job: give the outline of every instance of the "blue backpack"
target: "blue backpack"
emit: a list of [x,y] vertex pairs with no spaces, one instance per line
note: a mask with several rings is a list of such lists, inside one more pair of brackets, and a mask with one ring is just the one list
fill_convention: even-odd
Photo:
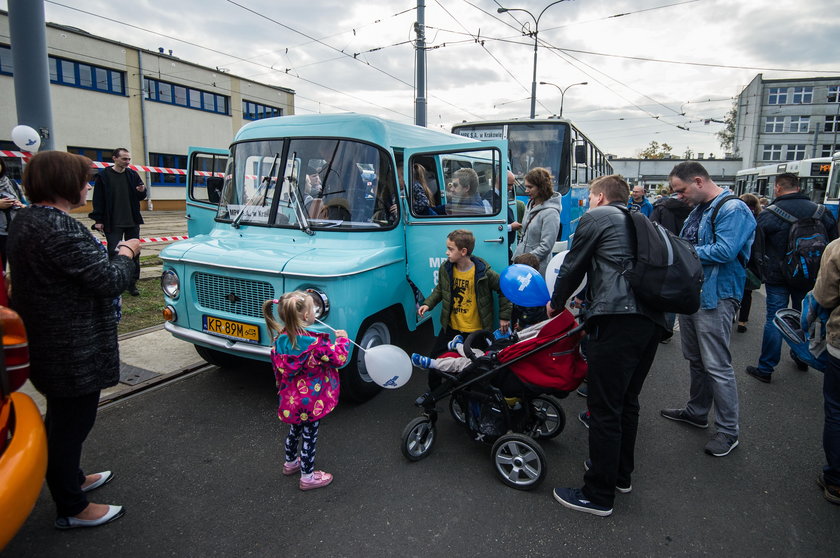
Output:
[[821,220],[825,210],[824,205],[819,205],[812,216],[799,219],[775,205],[770,205],[767,209],[786,222],[790,223],[787,246],[783,260],[780,264],[783,277],[787,285],[791,290],[803,292],[811,290],[815,283],[822,255],[829,241],[825,228]]

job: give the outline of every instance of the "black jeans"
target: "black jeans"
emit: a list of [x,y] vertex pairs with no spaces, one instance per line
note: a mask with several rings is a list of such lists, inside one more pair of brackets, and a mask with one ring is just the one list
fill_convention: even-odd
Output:
[[85,476],[80,467],[82,446],[95,422],[101,392],[97,391],[88,395],[67,398],[47,396],[47,410],[45,421],[48,449],[48,461],[46,480],[53,499],[56,505],[58,517],[76,516],[88,506],[87,497],[81,489]]
[[590,469],[584,474],[583,494],[596,505],[612,507],[617,483],[621,486],[630,486],[634,463],[634,451],[638,425],[640,391],[654,359],[663,330],[653,322],[640,315],[595,316],[587,327],[589,333],[587,343],[588,369],[588,393],[587,402],[590,413],[589,446]]
[[739,309],[738,318],[738,322],[742,322],[744,323],[748,322],[750,312],[751,308],[752,296],[752,290],[745,289],[742,297],[741,304]]
[[[139,226],[123,228],[116,227],[110,232],[103,233],[105,234],[110,259],[116,256],[117,250],[116,248],[120,241],[125,240],[140,238],[139,234],[140,230]],[[140,274],[139,255],[133,259],[135,266],[135,273],[129,286],[128,290],[132,290],[135,286]]]

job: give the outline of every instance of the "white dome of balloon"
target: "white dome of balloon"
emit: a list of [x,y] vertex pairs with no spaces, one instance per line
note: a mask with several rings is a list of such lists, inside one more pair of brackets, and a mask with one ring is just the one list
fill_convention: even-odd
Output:
[[409,356],[400,348],[393,345],[384,344],[371,347],[366,349],[364,359],[366,372],[377,385],[387,389],[396,389],[406,384],[411,378],[413,367]]
[[40,146],[41,140],[40,136],[36,130],[29,126],[23,125],[18,125],[13,128],[11,134],[13,142],[23,151],[36,152]]
[[[546,284],[550,293],[553,293],[555,284],[561,267],[566,256],[569,252],[569,250],[564,250],[555,255],[550,261],[546,269],[545,276]],[[576,294],[587,285],[587,277],[585,274],[581,283],[572,293]]]

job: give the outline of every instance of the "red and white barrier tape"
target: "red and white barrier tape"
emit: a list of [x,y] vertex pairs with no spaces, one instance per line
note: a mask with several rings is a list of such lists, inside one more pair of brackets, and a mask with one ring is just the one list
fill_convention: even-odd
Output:
[[[140,243],[168,242],[184,240],[188,239],[188,236],[173,236],[171,237],[157,237],[141,238],[139,239]],[[107,246],[107,242],[104,240],[100,241]]]
[[[129,165],[129,168],[139,172],[146,172],[163,174],[186,175],[188,171],[181,169],[135,165]],[[0,150],[0,157],[10,157],[23,158],[26,162],[34,155],[29,152]],[[194,174],[200,176],[213,176],[224,177],[224,173],[218,172],[194,170]],[[112,163],[100,162],[96,161],[91,163],[94,168],[106,168],[114,165]]]

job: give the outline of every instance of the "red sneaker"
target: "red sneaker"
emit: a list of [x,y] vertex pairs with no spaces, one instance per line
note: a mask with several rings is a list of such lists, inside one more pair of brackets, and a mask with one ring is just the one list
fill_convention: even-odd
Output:
[[322,471],[315,471],[310,479],[301,478],[299,486],[301,490],[305,491],[324,487],[330,484],[333,479],[333,475]]

